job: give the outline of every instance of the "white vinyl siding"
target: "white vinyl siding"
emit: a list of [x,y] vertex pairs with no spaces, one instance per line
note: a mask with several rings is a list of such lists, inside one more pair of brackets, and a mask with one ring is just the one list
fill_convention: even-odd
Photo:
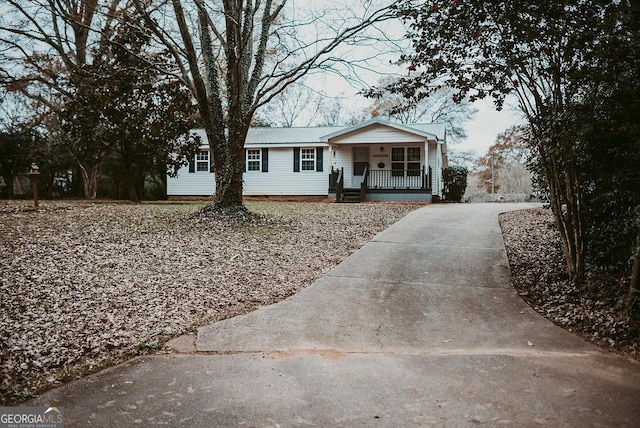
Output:
[[167,177],[167,195],[172,196],[212,196],[215,192],[215,175],[210,173],[190,173],[188,165],[179,169],[177,177]]
[[[278,196],[293,196],[297,195],[308,196],[326,196],[328,192],[328,171],[316,172],[314,162],[314,170],[301,173],[294,173],[292,166],[292,147],[270,147],[269,152],[269,172],[261,174],[244,174],[244,195],[251,196],[273,195]],[[328,159],[328,147],[324,147],[323,152],[324,159]],[[317,148],[313,148],[314,153]]]
[[442,191],[443,187],[442,180],[442,173],[441,169],[443,165],[443,157],[442,152],[443,148],[443,144],[438,143],[436,144],[430,144],[428,147],[428,164],[432,169],[432,194],[442,196]]
[[[271,195],[276,196],[326,196],[328,192],[328,174],[327,170],[321,172],[311,171],[306,171],[302,174],[292,172],[292,147],[275,148],[269,148],[269,172],[259,173],[245,173],[243,177],[243,194],[249,196]],[[212,196],[215,192],[215,174],[189,173],[188,167],[184,167],[179,170],[177,178],[167,178],[167,194],[171,196]],[[324,159],[328,159],[328,147],[323,147],[323,153]]]
[[344,172],[344,183],[352,183],[353,179],[353,151],[351,146],[335,146],[331,148],[335,154],[332,161],[333,168],[338,170],[342,168]]

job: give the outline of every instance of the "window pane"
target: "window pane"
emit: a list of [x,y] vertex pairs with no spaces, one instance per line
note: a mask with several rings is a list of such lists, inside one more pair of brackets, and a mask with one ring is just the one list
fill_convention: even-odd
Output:
[[197,153],[196,158],[197,161],[207,161],[208,163],[209,157],[209,152],[207,151],[199,151],[201,152]]
[[247,151],[247,171],[261,171],[261,150],[252,149]]
[[315,171],[315,157],[316,149],[301,149],[301,171]]
[[419,162],[420,160],[420,148],[418,147],[411,147],[407,148],[407,161],[412,162]]
[[400,162],[404,161],[404,157],[405,151],[404,153],[404,148],[392,148],[392,161],[396,162],[394,161]]
[[414,163],[408,163],[407,166],[407,176],[419,176],[421,171],[420,170],[420,164],[421,163],[418,162]]
[[209,170],[209,163],[207,162],[202,162],[198,161],[197,163],[196,161],[196,170],[200,172],[208,172]]
[[404,176],[404,163],[400,162],[398,163],[392,163],[391,168],[392,166],[392,176],[395,177],[400,177]]

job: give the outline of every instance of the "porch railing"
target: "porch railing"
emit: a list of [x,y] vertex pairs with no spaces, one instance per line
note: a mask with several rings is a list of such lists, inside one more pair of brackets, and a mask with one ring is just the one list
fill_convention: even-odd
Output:
[[344,189],[344,168],[336,169],[332,168],[331,172],[329,176],[329,192],[335,192],[337,201],[342,201],[342,196]]
[[431,189],[432,183],[432,170],[430,166],[428,169],[422,168],[418,170],[369,170],[362,183],[366,183],[367,189],[420,189],[424,190]]

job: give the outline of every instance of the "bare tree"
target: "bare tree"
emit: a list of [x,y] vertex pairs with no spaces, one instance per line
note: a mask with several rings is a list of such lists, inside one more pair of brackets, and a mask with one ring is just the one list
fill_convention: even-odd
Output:
[[523,194],[530,195],[533,191],[532,181],[533,175],[524,164],[513,161],[504,164],[497,172],[498,179],[500,184],[500,192],[506,194]]
[[309,126],[315,122],[319,114],[323,102],[322,98],[323,94],[317,92],[303,84],[293,84],[275,96],[272,101],[257,112],[258,122],[280,127]]
[[532,179],[533,175],[526,167],[527,162],[531,155],[531,150],[527,145],[524,138],[528,128],[518,125],[509,128],[497,136],[493,145],[489,147],[486,154],[476,160],[475,170],[485,184],[487,192],[496,191],[503,193],[523,193],[530,194],[532,190]]
[[401,93],[395,93],[386,89],[399,80],[404,81],[405,77],[386,76],[378,81],[379,90],[375,94],[372,110],[372,116],[382,116],[403,123],[417,123],[421,121],[446,123],[449,136],[454,142],[464,140],[466,136],[464,125],[473,118],[477,110],[473,108],[468,101],[455,102],[452,98],[454,93],[452,89],[444,87],[434,91],[424,97],[407,97]]
[[[225,0],[218,2],[203,0],[172,0],[158,3],[156,8],[145,16],[159,42],[169,49],[180,66],[177,72],[192,90],[213,152],[216,186],[215,200],[211,207],[217,209],[244,208],[242,201],[242,174],[244,158],[244,144],[250,123],[257,109],[267,104],[288,87],[316,70],[330,70],[344,75],[362,64],[350,49],[340,49],[346,45],[372,45],[371,31],[377,24],[393,17],[388,5],[375,7],[370,0],[337,10],[341,6],[336,4],[322,4],[322,10],[315,12],[298,3],[242,0]],[[144,0],[133,0],[141,12],[147,12]]]
[[320,102],[318,113],[318,119],[317,124],[320,126],[343,126],[354,125],[363,122],[371,117],[368,109],[365,109],[352,106],[346,105],[345,100],[346,96],[342,93],[337,96],[329,96],[324,95]]
[[[34,0],[6,0],[0,16],[0,83],[6,90],[20,93],[34,101],[34,107],[46,112],[59,111],[64,107],[64,99],[74,97],[76,90],[72,82],[72,76],[81,74],[92,61],[91,48],[108,42],[109,29],[122,11],[132,6],[125,0],[84,0],[62,1]],[[98,167],[108,145],[94,138],[88,133],[81,139],[66,139],[67,147],[75,158],[83,179],[85,197],[96,197]]]

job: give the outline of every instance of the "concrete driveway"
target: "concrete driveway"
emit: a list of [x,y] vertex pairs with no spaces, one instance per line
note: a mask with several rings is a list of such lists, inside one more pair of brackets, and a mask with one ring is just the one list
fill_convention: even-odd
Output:
[[[141,357],[47,393],[26,405],[56,405],[65,407],[67,426],[254,426],[259,427],[352,426],[539,426],[562,427],[605,426],[640,427],[640,364],[605,352],[554,325],[531,310],[511,288],[509,270],[497,219],[499,212],[529,207],[525,204],[430,205],[412,213],[388,229],[308,288],[280,303],[199,329],[195,353]],[[181,340],[189,348],[188,337]]]

